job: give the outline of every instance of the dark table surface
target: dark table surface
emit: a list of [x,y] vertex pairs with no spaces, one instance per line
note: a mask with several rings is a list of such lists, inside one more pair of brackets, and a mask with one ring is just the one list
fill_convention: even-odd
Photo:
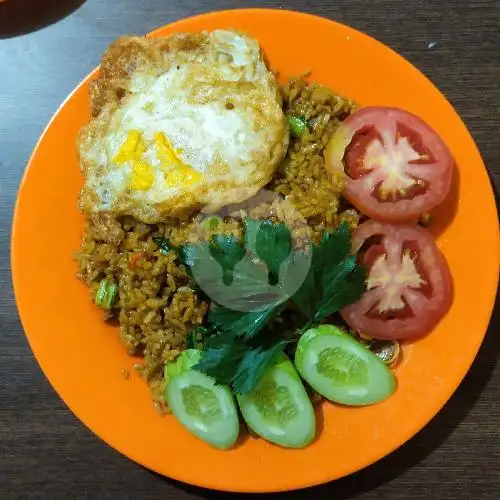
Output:
[[[147,471],[111,449],[82,425],[58,398],[40,370],[28,346],[19,321],[11,287],[9,256],[10,225],[17,187],[31,150],[53,112],[75,85],[97,64],[101,53],[112,40],[122,34],[142,34],[170,21],[205,11],[248,6],[291,8],[319,14],[352,26],[374,36],[402,54],[433,80],[456,107],[478,144],[497,190],[500,186],[500,6],[499,0],[300,0],[287,2],[228,0],[86,0],[10,0],[0,5],[0,498],[167,498],[178,499],[221,498],[226,494],[206,491],[170,481]],[[348,478],[307,491],[286,494],[289,499],[403,498],[416,499],[477,498],[500,498],[500,367],[496,366],[499,347],[500,316],[497,309],[484,344],[467,378],[441,413],[415,438],[384,460]]]

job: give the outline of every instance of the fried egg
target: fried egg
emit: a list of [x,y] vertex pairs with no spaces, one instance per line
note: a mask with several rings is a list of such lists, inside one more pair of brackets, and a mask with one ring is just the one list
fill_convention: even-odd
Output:
[[289,134],[276,79],[266,66],[258,42],[238,32],[218,30],[211,32],[177,34],[166,38],[152,39],[125,37],[112,44],[103,57],[100,75],[90,86],[90,101],[93,118],[79,136],[78,149],[85,184],[78,203],[85,213],[106,213],[114,215],[131,215],[143,222],[152,223],[189,214],[197,210],[216,211],[223,206],[244,201],[251,197],[269,181],[286,152]]

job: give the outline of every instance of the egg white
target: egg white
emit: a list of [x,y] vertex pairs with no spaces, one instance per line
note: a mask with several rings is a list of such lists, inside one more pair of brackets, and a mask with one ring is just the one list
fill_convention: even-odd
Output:
[[[257,41],[236,32],[218,30],[213,32],[193,35],[197,41],[185,50],[162,50],[159,63],[156,57],[153,63],[137,65],[129,72],[126,84],[127,92],[119,101],[109,103],[81,133],[79,147],[85,186],[81,199],[82,209],[93,212],[100,211],[132,215],[145,222],[154,222],[201,208],[216,210],[225,205],[246,200],[267,183],[286,152],[288,141],[288,130],[274,76],[267,70]],[[115,162],[132,130],[139,132],[144,146],[140,159],[152,168],[154,181],[148,189],[131,189],[131,179],[135,161]],[[159,158],[155,138],[159,132],[166,138],[182,164],[200,174],[195,182],[169,183],[169,171]],[[157,41],[151,41],[153,49],[158,50]],[[183,34],[184,40],[191,35]]]

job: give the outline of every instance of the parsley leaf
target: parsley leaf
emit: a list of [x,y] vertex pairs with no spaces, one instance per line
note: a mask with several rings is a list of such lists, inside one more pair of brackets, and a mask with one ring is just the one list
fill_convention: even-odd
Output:
[[187,334],[185,348],[188,349],[198,349],[202,348],[204,341],[211,336],[217,333],[213,326],[209,325],[198,325]]
[[295,303],[306,318],[313,319],[316,312],[317,297],[320,293],[320,290],[316,287],[317,279],[315,275],[314,260],[317,252],[313,247],[313,257],[310,264],[311,266],[302,284],[294,294],[291,300]]
[[248,393],[253,390],[272,363],[278,353],[283,351],[289,341],[283,340],[249,344],[240,339],[235,340],[231,333],[226,333],[211,338],[205,346],[203,357],[194,368],[216,379],[217,383],[221,384],[230,385],[235,393],[240,394]]
[[245,249],[238,240],[238,239],[231,235],[221,235],[217,234],[212,237],[209,244],[209,250],[212,257],[222,266],[223,273],[222,277],[224,285],[229,286],[233,283],[233,270],[236,264],[243,259],[246,253]]
[[290,295],[281,287],[271,287],[268,283],[268,273],[266,267],[259,262],[255,262],[248,256],[241,260],[231,272],[231,285],[223,282],[224,272],[228,271],[213,259],[207,247],[203,248],[197,246],[195,263],[190,269],[198,287],[206,293],[214,302],[221,303],[235,310],[245,311],[258,310],[271,307],[288,299]]
[[260,227],[263,221],[259,219],[253,219],[248,217],[244,219],[244,241],[245,247],[253,253],[256,253],[255,244]]
[[291,134],[295,137],[300,137],[303,135],[310,125],[306,118],[302,116],[286,115],[289,123],[290,129]]
[[356,266],[355,268],[345,280],[339,283],[334,291],[330,295],[325,297],[314,317],[316,323],[338,311],[346,306],[355,302],[359,299],[366,289],[365,281],[366,279],[366,269],[361,266]]
[[232,384],[233,391],[237,394],[244,394],[252,391],[273,363],[277,355],[284,350],[289,341],[285,340],[280,340],[275,343],[264,346],[255,347],[245,351],[240,363]]
[[[209,241],[196,244],[188,243],[177,248],[178,260],[190,268],[190,273],[196,281],[199,288],[215,301],[237,310],[261,310],[286,301],[290,296],[288,289],[290,285],[286,280],[278,279],[280,263],[291,252],[286,240],[290,240],[289,230],[284,226],[277,231],[266,229],[267,233],[259,243],[259,251],[266,256],[268,263],[256,257],[255,242],[250,243],[249,237],[250,231],[245,231],[245,238],[243,242],[231,235],[214,235]],[[263,221],[259,221],[251,227],[255,229],[253,238],[257,236]],[[269,275],[276,276],[274,285],[269,284]],[[275,253],[281,253],[280,262],[272,257]],[[285,251],[278,250],[285,247]],[[269,229],[273,226],[270,222]],[[246,228],[251,226],[247,223]]]
[[[231,292],[239,295],[233,304],[244,306],[241,310],[225,307],[213,301],[208,317],[207,331],[199,330],[193,334],[193,339],[203,343],[203,356],[195,368],[215,378],[218,384],[230,384],[236,393],[245,393],[253,390],[272,363],[276,355],[297,338],[301,332],[358,299],[365,290],[366,273],[364,267],[359,265],[355,255],[351,254],[351,234],[347,224],[342,224],[332,232],[324,232],[319,244],[313,245],[308,255],[302,251],[293,251],[290,233],[285,226],[269,222],[246,219],[244,245],[231,237],[217,239],[214,243],[185,246],[180,254],[188,266],[190,262],[198,266],[196,276],[201,288],[207,290],[207,285],[220,285],[220,268],[212,264],[215,259],[223,269],[231,271],[231,280],[237,287],[233,287]],[[294,303],[306,318],[302,327],[286,338],[284,332],[268,328],[269,322],[287,306],[287,275],[303,266],[310,266],[304,281],[288,302]],[[268,279],[272,277],[280,280],[270,286]]]
[[194,368],[214,378],[218,384],[231,385],[236,376],[239,365],[249,347],[243,342],[235,342],[231,333],[216,335],[206,341],[203,351],[203,356],[199,362]]
[[153,242],[158,246],[161,254],[165,255],[169,253],[169,251],[175,249],[170,243],[170,242],[167,238],[160,236],[156,236],[152,238]]
[[277,314],[279,308],[273,307],[261,310],[245,312],[237,311],[217,305],[209,312],[208,319],[213,325],[223,332],[229,333],[235,338],[241,337],[245,339],[250,339],[254,337],[259,333],[261,329],[265,327],[273,316]]
[[266,220],[261,222],[259,229],[256,236],[255,245],[257,255],[266,265],[268,269],[268,280],[270,285],[277,285],[279,281],[279,275],[280,267],[287,259],[292,251],[292,240],[290,232],[286,225],[281,223],[275,225],[271,220]]
[[324,232],[319,245],[314,245],[310,271],[303,284],[291,299],[311,322],[318,322],[347,305],[359,299],[365,290],[365,271],[363,267],[357,264],[356,256],[351,254],[351,234],[347,224],[343,223],[332,232]]
[[193,267],[198,259],[200,247],[194,244],[188,243],[182,245],[177,248],[177,254],[179,262],[189,267]]

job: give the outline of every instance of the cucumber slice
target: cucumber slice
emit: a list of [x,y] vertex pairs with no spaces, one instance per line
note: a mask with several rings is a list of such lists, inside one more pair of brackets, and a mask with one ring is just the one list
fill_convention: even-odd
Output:
[[240,425],[234,399],[228,386],[216,385],[214,379],[191,368],[200,360],[201,352],[194,349],[190,349],[183,352],[176,362],[168,364],[165,369],[167,384],[165,395],[168,406],[174,415],[185,428],[204,441],[218,449],[229,449],[234,445],[238,437]]
[[271,442],[287,448],[303,448],[310,444],[315,436],[316,424],[314,410],[304,387],[292,363],[285,355],[281,354],[277,359],[276,364],[271,367],[253,391],[248,394],[236,395],[243,416],[248,426],[259,436]]
[[393,394],[396,389],[396,380],[394,375],[381,360],[364,346],[338,328],[332,325],[322,325],[304,332],[298,343],[295,356],[295,364],[301,376],[320,394],[332,401],[346,405],[368,405],[383,401]]

